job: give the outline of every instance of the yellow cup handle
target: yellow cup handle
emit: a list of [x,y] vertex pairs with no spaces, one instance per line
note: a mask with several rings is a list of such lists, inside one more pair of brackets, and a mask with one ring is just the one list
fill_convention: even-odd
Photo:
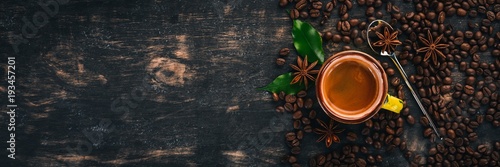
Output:
[[385,100],[384,103],[381,108],[385,109],[386,110],[394,112],[399,114],[400,112],[403,108],[403,101],[395,97],[388,94],[387,95]]

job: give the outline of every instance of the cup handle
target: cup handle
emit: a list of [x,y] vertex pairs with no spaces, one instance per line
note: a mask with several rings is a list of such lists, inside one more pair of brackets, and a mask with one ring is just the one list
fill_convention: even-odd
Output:
[[384,103],[381,108],[385,109],[386,110],[394,112],[399,114],[400,112],[403,108],[403,101],[395,97],[388,94],[387,95],[385,100]]

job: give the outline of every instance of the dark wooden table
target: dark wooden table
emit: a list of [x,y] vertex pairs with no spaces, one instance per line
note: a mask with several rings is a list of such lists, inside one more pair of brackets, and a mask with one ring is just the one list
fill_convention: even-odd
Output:
[[[2,70],[2,83],[6,75],[7,57],[16,56],[16,105],[16,159],[11,161],[3,150],[0,158],[1,164],[12,166],[269,166],[283,165],[278,160],[290,151],[284,141],[284,133],[292,129],[290,114],[279,114],[274,111],[277,103],[273,102],[269,93],[255,89],[267,84],[280,74],[289,71],[289,67],[279,67],[274,64],[279,49],[283,47],[293,48],[291,33],[292,23],[287,14],[275,1],[211,0],[206,1],[140,0],[119,0],[115,1],[83,0],[76,1],[60,0],[49,5],[48,11],[35,0],[21,1],[8,0],[0,2],[0,49]],[[315,142],[317,135],[309,133],[303,141],[303,150],[300,156],[300,163],[307,164],[309,158],[319,153],[330,151],[323,144]],[[412,149],[418,152],[428,145],[421,136],[421,127],[415,126],[404,133]],[[387,154],[382,165],[406,165],[407,161],[399,150]],[[9,140],[6,125],[10,117],[2,112],[0,116],[2,123],[1,130],[2,150],[9,146],[4,142]],[[2,111],[7,111],[7,87],[2,84],[0,102]],[[361,129],[361,125],[342,127],[355,131]],[[330,46],[326,52],[331,54],[341,48]],[[480,134],[498,139],[498,135],[485,133]],[[332,27],[323,29],[333,29],[333,19],[326,26]],[[286,61],[293,62],[296,58],[289,56]],[[410,100],[409,105],[415,107],[416,103]],[[388,63],[390,59],[378,58]],[[485,130],[492,126],[480,127]],[[357,49],[368,51],[366,47]]]

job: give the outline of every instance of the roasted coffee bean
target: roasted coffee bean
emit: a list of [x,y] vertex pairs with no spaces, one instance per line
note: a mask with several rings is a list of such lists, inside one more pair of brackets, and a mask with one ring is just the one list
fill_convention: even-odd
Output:
[[392,144],[396,145],[394,146],[399,146],[401,143],[401,139],[398,137],[397,137],[392,140]]
[[347,158],[343,160],[345,161],[343,162],[349,163],[347,164],[352,164],[356,161],[355,160],[354,158]]
[[373,122],[370,118],[370,120],[365,121],[365,126],[370,128],[373,127]]
[[309,13],[310,17],[315,18],[319,17],[320,15],[320,11],[317,9],[312,9],[308,11],[310,12]]
[[464,93],[469,94],[467,95],[472,95],[474,92],[474,88],[472,86],[468,85],[467,84],[464,88]]
[[341,42],[342,38],[342,36],[338,34],[334,34],[332,38],[332,41],[336,43]]
[[300,119],[302,116],[302,112],[301,111],[297,111],[293,113],[293,119]]
[[425,117],[421,117],[420,122],[424,127],[429,127],[429,122],[427,118]]
[[403,122],[404,124],[403,118],[399,117],[396,122],[396,127],[403,127]]
[[404,156],[409,159],[411,156],[412,158],[413,153],[410,151],[406,151],[408,152],[405,152]]
[[334,7],[335,9],[335,4],[332,2],[328,2],[325,7],[325,12],[329,12],[333,11]]
[[342,147],[342,151],[344,155],[348,155],[351,151],[351,147],[348,145],[346,145]]
[[442,82],[444,82],[442,83],[448,85],[452,84],[453,80],[451,77],[445,77]]
[[321,9],[323,4],[322,3],[321,1],[315,1],[312,3],[312,7],[315,9]]
[[287,0],[279,0],[279,4],[282,8],[283,7],[287,5],[289,1]]
[[430,128],[426,128],[423,133],[424,136],[427,137],[429,137],[432,133],[433,135],[433,130]]
[[451,92],[451,88],[452,90],[451,85],[443,85],[439,88],[441,89],[441,93],[446,94],[450,92]]
[[315,119],[316,117],[316,111],[312,110],[309,112],[309,118],[311,119]]
[[394,135],[395,133],[395,132],[391,127],[387,126],[386,127],[385,129],[387,134]]
[[282,48],[281,50],[280,48],[279,55],[282,56],[286,56],[290,53],[290,49],[288,48]]
[[[299,16],[299,11],[297,9],[293,9],[291,10],[290,11],[290,18],[293,19],[297,19],[300,15]],[[302,0],[304,1],[306,0]]]
[[355,166],[361,167],[365,167],[367,164],[365,160],[360,158],[357,158],[355,164],[357,165]]
[[447,132],[447,136],[452,139],[454,139],[456,136],[455,131],[452,129],[448,129]]
[[372,17],[375,11],[375,8],[370,6],[370,7],[367,8],[365,13],[366,15],[366,16],[370,17],[371,15]]
[[325,164],[326,160],[326,157],[324,155],[320,155],[316,157],[316,161],[318,165],[321,165]]
[[359,47],[360,46],[362,46],[364,42],[364,40],[360,37],[358,37],[354,39],[354,44]]
[[488,160],[483,158],[478,161],[479,166],[487,166],[488,164]]
[[301,120],[301,122],[305,125],[309,125],[310,123],[310,119],[306,117],[302,117]]
[[286,109],[282,106],[277,106],[276,108],[276,112],[283,113],[285,110]]
[[305,19],[306,18],[310,17],[309,16],[309,13],[306,11],[301,11],[300,13],[300,17]]
[[431,156],[435,155],[437,153],[437,149],[435,147],[431,147],[433,148],[429,149],[428,154]]
[[287,141],[291,141],[295,139],[296,138],[296,134],[293,132],[288,132],[286,135],[286,139]]
[[460,45],[460,49],[462,49],[464,51],[469,51],[471,47],[472,46],[468,43],[463,43]]
[[297,139],[295,139],[291,141],[290,140],[289,144],[291,147],[295,147],[300,146],[300,141]]
[[498,151],[495,151],[491,153],[491,158],[496,161],[499,161],[500,157],[500,155]]
[[477,134],[475,133],[470,133],[468,136],[469,141],[476,141],[478,138]]
[[339,15],[341,16],[347,13],[348,9],[347,5],[345,4],[341,4],[339,7]]
[[298,108],[302,108],[304,106],[304,102],[303,98],[297,98],[296,103],[298,107]]
[[401,127],[402,128],[398,128],[395,133],[397,136],[401,136],[403,133],[403,128]]
[[308,109],[312,108],[313,102],[311,98],[310,98],[306,99],[306,100],[304,104],[304,107]]
[[415,123],[415,120],[413,116],[412,115],[408,115],[407,120],[408,123],[412,125],[416,124]]
[[323,38],[326,40],[331,40],[333,38],[333,34],[329,31],[328,31],[324,33],[323,34]]
[[472,100],[470,103],[471,108],[472,106],[471,111],[473,113],[474,113],[477,111],[473,110],[472,109],[476,109],[480,108],[480,102],[476,100]]
[[350,29],[351,31],[351,24],[347,21],[341,21],[340,26],[340,30],[342,31],[346,31],[347,33]]
[[443,162],[443,158],[441,154],[436,154],[435,156],[435,160],[438,162]]
[[279,99],[284,100],[284,99],[286,95],[282,90],[278,95]]
[[284,108],[286,111],[291,112],[294,110],[293,105],[290,103],[285,103]]
[[361,131],[361,134],[365,136],[369,135],[370,131],[370,129],[366,127],[362,129],[364,130]]
[[480,124],[476,121],[472,121],[469,123],[469,127],[473,128],[477,128],[479,125]]
[[398,77],[393,77],[391,81],[391,84],[396,87],[399,86],[399,85],[401,82],[400,78]]
[[292,164],[296,162],[297,162],[297,158],[295,156],[291,155],[289,156],[288,157],[288,162]]
[[295,103],[296,100],[297,102],[297,97],[294,96],[296,95],[286,95],[285,98],[285,102],[290,103]]
[[379,134],[378,132],[374,132],[373,136],[371,137],[375,140],[378,140],[380,135]]
[[374,130],[378,131],[382,128],[381,127],[379,122],[375,122],[374,124],[373,122],[373,126]]
[[287,61],[283,58],[277,58],[276,60],[276,64],[280,66],[283,66],[286,62]]
[[301,147],[292,147],[291,149],[291,153],[296,155],[300,154],[301,149],[299,148]]
[[300,129],[301,123],[301,121],[299,120],[295,120],[293,123],[294,130],[295,129]]
[[465,31],[464,36],[465,38],[469,39],[473,38],[473,32],[471,31]]
[[348,45],[346,45],[342,47],[342,51],[352,50],[350,46]]
[[371,137],[367,137],[365,140],[366,143],[370,145],[373,144],[373,139]]
[[[350,42],[350,37],[348,36],[343,36],[342,38],[342,42],[347,43],[345,44],[349,44]],[[347,46],[349,45],[345,45]]]
[[452,139],[448,138],[444,138],[444,144],[450,147],[454,145],[454,141]]
[[483,145],[479,145],[477,149],[479,151],[477,152],[484,153],[486,152],[488,148],[487,145],[481,144]]
[[312,128],[311,125],[306,125],[306,127],[305,125],[303,129],[304,131],[305,132],[309,133],[312,132]]
[[295,7],[297,10],[301,10],[307,6],[307,1],[305,0],[297,0],[296,3]]
[[[500,112],[496,112],[493,117],[494,117],[495,121],[496,120],[500,119]],[[498,108],[499,104],[498,106],[497,104],[497,110]]]
[[387,120],[391,120],[387,123],[389,124],[387,125],[391,128],[396,128],[396,122],[393,122],[395,121],[390,119],[392,119],[392,114],[388,114],[387,116]]
[[303,134],[304,135],[302,130],[298,130],[300,131],[297,131],[296,136],[297,139],[301,140],[303,138]]
[[494,12],[490,11],[489,10],[486,14],[488,20],[492,22],[495,21],[496,17]]
[[445,149],[444,145],[440,144],[437,144],[436,147],[437,151],[441,153],[444,153],[446,151],[446,147]]
[[354,146],[351,146],[351,152],[354,153],[354,154],[359,152],[360,151],[360,147],[356,145],[352,145]]
[[350,141],[355,141],[357,139],[357,135],[355,133],[351,132],[347,133],[347,134],[346,138]]
[[276,101],[274,102],[279,101],[279,95],[277,93],[273,93],[272,96],[273,101]]
[[467,15],[467,11],[466,10],[462,8],[458,8],[456,11],[456,14],[459,16],[466,16]]
[[378,155],[375,157],[377,162],[379,162],[379,163],[383,161],[383,159],[381,155]]

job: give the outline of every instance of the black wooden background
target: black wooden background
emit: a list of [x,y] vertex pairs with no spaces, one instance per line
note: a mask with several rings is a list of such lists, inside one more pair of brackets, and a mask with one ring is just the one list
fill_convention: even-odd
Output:
[[[292,128],[290,114],[279,114],[274,111],[277,103],[271,101],[271,94],[255,89],[270,83],[277,75],[290,71],[289,67],[278,67],[274,63],[278,50],[283,47],[293,48],[291,34],[292,23],[285,10],[279,7],[276,1],[252,0],[195,0],[191,1],[173,0],[118,0],[114,1],[94,0],[59,0],[58,10],[50,15],[35,0],[19,1],[10,0],[0,2],[0,47],[3,83],[5,79],[7,57],[16,56],[17,115],[16,120],[16,160],[9,160],[3,150],[0,161],[9,166],[223,166],[269,166],[284,165],[279,162],[280,157],[290,152],[284,141],[284,133]],[[308,134],[303,141],[303,151],[299,157],[301,164],[307,164],[309,158],[319,153],[330,151],[321,143],[316,143],[317,134]],[[404,135],[413,151],[422,152],[429,145],[421,136],[419,125],[406,130]],[[408,165],[401,151],[386,153],[383,165]],[[1,149],[7,148],[8,133],[6,129],[8,115],[1,112]],[[2,83],[0,101],[2,111],[7,111],[6,86]],[[23,19],[33,22],[33,15],[42,25],[31,30]],[[498,137],[495,133],[484,132],[485,142]],[[328,45],[327,54],[336,51],[341,47]],[[420,114],[413,101],[408,101],[416,115]],[[362,15],[365,11],[353,9],[352,16]],[[334,18],[322,29],[333,29]],[[17,36],[24,39],[15,52],[14,47],[18,40]],[[357,130],[359,125],[350,126],[342,125],[346,129]],[[482,131],[493,127],[488,125],[478,128]],[[293,62],[296,58],[289,56],[286,61]],[[48,17],[45,23],[40,12]],[[389,62],[385,57],[379,60]],[[354,48],[367,51],[366,48]]]

